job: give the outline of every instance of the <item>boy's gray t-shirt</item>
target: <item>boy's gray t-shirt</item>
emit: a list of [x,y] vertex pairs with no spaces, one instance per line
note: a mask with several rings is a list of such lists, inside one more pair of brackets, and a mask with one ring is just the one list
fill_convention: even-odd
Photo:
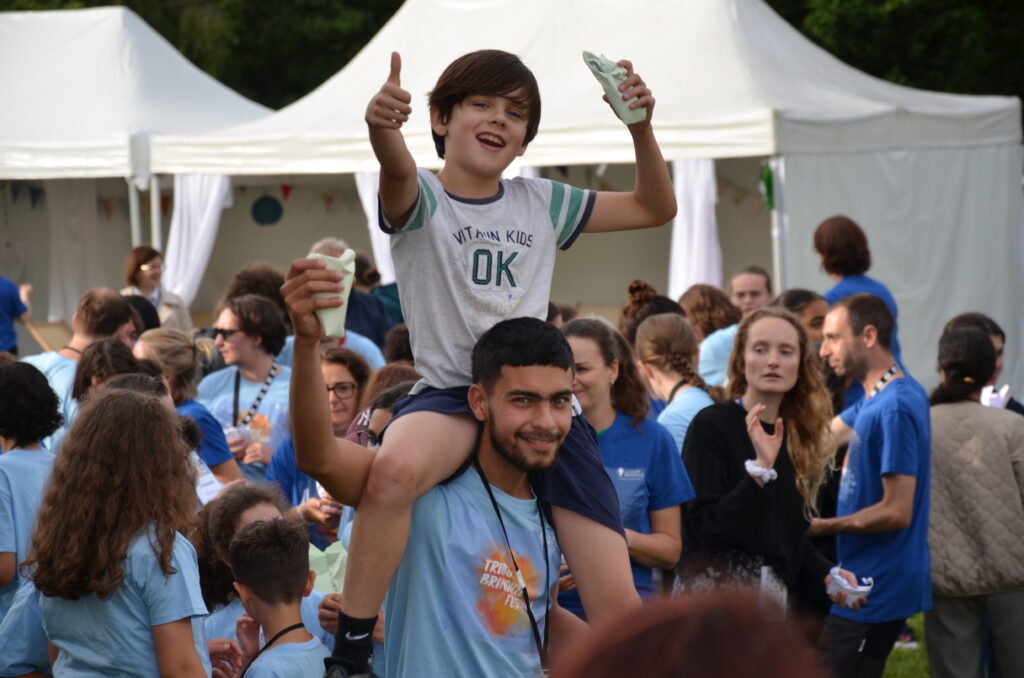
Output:
[[471,385],[470,364],[472,349],[478,338],[499,321],[515,317],[546,318],[556,252],[556,248],[568,249],[587,224],[597,193],[544,179],[515,178],[501,181],[498,193],[493,198],[474,200],[448,195],[433,172],[419,169],[419,197],[404,225],[394,229],[380,210],[380,228],[391,235],[391,245],[402,309],[409,331],[417,369],[426,384],[439,389]]

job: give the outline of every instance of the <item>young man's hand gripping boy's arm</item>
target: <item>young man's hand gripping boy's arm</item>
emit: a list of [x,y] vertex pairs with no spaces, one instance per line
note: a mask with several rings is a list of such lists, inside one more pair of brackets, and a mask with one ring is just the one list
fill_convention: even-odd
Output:
[[391,56],[391,67],[388,79],[368,104],[365,119],[368,125],[370,142],[381,168],[380,173],[379,190],[381,207],[389,222],[394,225],[402,224],[415,203],[418,195],[417,169],[413,158],[406,145],[400,128],[407,121],[412,110],[410,93],[400,87],[401,60],[398,52],[393,52]]
[[634,143],[636,172],[634,190],[630,192],[618,192],[602,191],[597,194],[593,212],[584,230],[587,233],[608,232],[653,227],[665,224],[675,216],[677,207],[671,178],[654,135],[651,123],[655,101],[650,90],[638,74],[634,73],[632,63],[625,59],[617,63],[627,70],[627,77],[619,87],[624,101],[632,100],[629,107],[633,109],[644,107],[648,110],[645,120],[627,126]]

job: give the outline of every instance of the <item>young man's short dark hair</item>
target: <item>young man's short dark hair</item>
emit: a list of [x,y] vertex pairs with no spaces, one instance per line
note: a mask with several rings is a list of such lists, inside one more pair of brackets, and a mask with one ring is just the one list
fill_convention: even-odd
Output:
[[226,306],[228,300],[246,295],[258,295],[264,297],[273,302],[280,312],[287,326],[290,321],[287,315],[287,310],[280,289],[285,281],[283,273],[267,262],[252,262],[245,265],[235,273],[224,292],[222,306]]
[[871,267],[871,256],[866,236],[858,224],[848,217],[841,215],[837,215],[826,219],[819,224],[814,233],[813,240],[815,249],[822,257],[822,264],[827,273],[844,277],[865,273]]
[[1005,344],[1006,338],[1005,333],[999,324],[994,320],[988,316],[979,312],[966,312],[958,315],[949,320],[946,324],[943,330],[943,335],[954,329],[973,328],[981,330],[988,336],[999,336]]
[[847,321],[856,337],[861,335],[867,325],[875,326],[879,345],[886,350],[891,350],[894,322],[892,314],[885,302],[877,296],[867,293],[860,293],[842,299],[833,306],[847,308]]
[[59,411],[59,399],[51,388],[45,376],[36,368],[28,363],[13,362],[0,364],[0,437],[13,440],[16,446],[21,447],[36,443],[52,435],[61,425],[62,417]]
[[488,389],[499,377],[503,367],[550,366],[568,370],[573,368],[574,362],[572,351],[560,330],[545,322],[534,318],[515,318],[500,322],[483,334],[474,347],[472,355],[472,377],[474,382]]
[[[443,120],[448,122],[454,107],[471,95],[517,97],[512,100],[526,109],[527,124],[524,144],[531,142],[536,135],[541,117],[541,102],[538,84],[533,74],[517,56],[500,50],[480,50],[459,57],[445,69],[427,98],[430,108],[436,108]],[[432,132],[436,150],[439,157],[443,159],[445,155],[444,138]]]
[[92,288],[81,297],[76,313],[76,329],[87,336],[100,338],[114,336],[121,327],[130,322],[134,321],[137,315],[129,302],[114,290],[107,288]]
[[301,599],[305,591],[309,570],[309,536],[307,530],[284,519],[257,521],[240,528],[231,540],[229,550],[229,559],[235,580],[251,589],[259,599],[269,604],[282,604],[293,603]]
[[262,348],[268,353],[273,356],[278,354],[284,346],[287,334],[284,318],[277,306],[272,300],[262,296],[253,294],[247,294],[241,296],[228,299],[224,302],[223,307],[232,311],[237,319],[240,330],[249,335],[261,337],[263,341]]

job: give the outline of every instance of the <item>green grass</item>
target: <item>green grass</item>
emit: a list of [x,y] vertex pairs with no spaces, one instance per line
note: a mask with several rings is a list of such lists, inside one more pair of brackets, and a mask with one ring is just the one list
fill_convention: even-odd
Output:
[[894,648],[889,656],[883,678],[928,678],[930,674],[926,655],[923,622],[923,615],[919,613],[913,616],[909,621],[919,645],[917,649],[906,649]]

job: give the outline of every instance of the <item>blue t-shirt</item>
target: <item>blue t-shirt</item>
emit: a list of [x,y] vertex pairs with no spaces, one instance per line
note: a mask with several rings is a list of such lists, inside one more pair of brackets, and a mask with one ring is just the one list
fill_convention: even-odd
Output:
[[59,411],[63,418],[62,428],[49,438],[42,441],[47,448],[56,451],[54,440],[62,440],[70,426],[78,409],[77,402],[71,397],[75,373],[77,369],[78,361],[62,356],[59,352],[52,351],[25,357],[21,361],[31,364],[42,372],[46,377],[51,388],[57,396],[59,401]]
[[193,419],[200,430],[201,440],[198,452],[201,458],[208,467],[212,468],[235,458],[229,448],[220,423],[213,416],[205,406],[193,399],[189,399],[176,407],[178,415],[187,416]]
[[[680,505],[696,496],[671,433],[652,419],[645,419],[637,430],[630,416],[617,411],[613,424],[598,435],[603,463],[617,493],[624,527],[645,534],[651,534],[650,512]],[[648,598],[654,596],[652,568],[631,562],[635,587],[642,597]],[[559,593],[559,604],[577,614],[583,614],[582,606],[577,591]]]
[[27,558],[30,536],[54,459],[54,454],[46,449],[27,450],[16,448],[0,456],[0,553],[15,553],[16,567],[14,578],[6,586],[0,587],[0,620],[5,616],[23,580],[16,566]]
[[883,498],[882,475],[888,473],[915,476],[916,483],[911,525],[904,529],[865,535],[837,534],[837,554],[844,567],[860,577],[874,577],[875,584],[867,605],[857,612],[833,605],[832,614],[859,622],[876,623],[903,619],[931,607],[930,559],[927,540],[929,507],[931,439],[928,396],[923,388],[909,376],[892,380],[876,397],[863,400],[840,416],[854,430],[846,458],[838,497],[837,516],[844,516],[880,502]]
[[700,388],[692,387],[681,390],[657,417],[657,422],[666,428],[673,437],[677,450],[681,453],[683,443],[690,423],[695,415],[700,411],[715,403],[706,391]]
[[[218,608],[208,615],[202,622],[207,639],[226,638],[237,641],[236,623],[238,619],[245,611],[240,599],[236,598],[226,605]],[[334,643],[334,635],[323,629],[318,622],[319,606],[325,595],[319,591],[313,590],[310,595],[303,598],[300,607],[301,619],[306,628],[328,649],[333,649]]]
[[[248,426],[251,441],[265,442],[271,449],[276,449],[290,433],[289,410],[289,394],[290,368],[280,364],[277,373]],[[199,384],[197,400],[209,411],[223,429],[231,428],[233,419],[235,378],[239,367],[232,365],[206,376]],[[238,421],[240,425],[263,386],[263,382],[255,383],[242,378],[240,382],[238,402]],[[262,482],[265,477],[266,469],[263,463],[239,464],[243,473],[249,481]]]
[[739,325],[735,324],[716,331],[704,338],[700,345],[700,352],[698,370],[700,375],[708,385],[719,386],[724,384],[728,375],[728,361],[732,351],[735,338],[738,331]]
[[143,529],[132,539],[123,566],[125,579],[109,598],[103,599],[94,594],[75,600],[40,595],[44,629],[49,639],[60,651],[52,672],[62,677],[112,675],[149,678],[160,675],[151,627],[189,618],[192,622],[194,646],[208,676],[211,670],[200,619],[207,613],[200,590],[196,552],[187,539],[178,533],[173,546],[170,563],[176,572],[167,576],[161,569],[152,544],[155,540],[152,529]]
[[[341,346],[355,352],[364,358],[372,371],[384,366],[386,362],[381,349],[368,338],[356,332],[346,329],[345,337]],[[294,346],[294,335],[289,335],[281,351],[277,357],[278,362],[286,366],[291,366],[293,360]]]
[[43,629],[42,615],[38,600],[39,593],[30,580],[25,580],[18,590],[9,609],[0,622],[0,676],[19,676],[33,672],[38,672],[48,675],[52,674],[49,661],[47,637]]
[[[498,518],[478,473],[471,467],[449,483],[437,486],[415,501],[407,548],[389,587],[384,607],[386,678],[432,676],[540,676],[541,667],[534,637]],[[552,525],[545,519],[547,563],[543,552],[540,517],[536,500],[517,499],[492,486],[516,559],[526,583],[542,638],[546,621],[546,601],[556,591],[560,554]]]
[[324,660],[332,653],[315,637],[303,643],[292,643],[276,644],[258,656],[245,671],[245,678],[290,678],[323,676],[324,670]]
[[[266,472],[266,481],[277,485],[293,507],[298,507],[310,499],[318,496],[316,481],[298,468],[296,463],[293,438],[289,435],[275,451]],[[335,540],[330,538],[319,525],[310,525],[310,541],[321,550],[326,549]]]
[[7,278],[0,277],[0,352],[17,349],[17,337],[13,322],[28,310],[21,300],[18,286]]

